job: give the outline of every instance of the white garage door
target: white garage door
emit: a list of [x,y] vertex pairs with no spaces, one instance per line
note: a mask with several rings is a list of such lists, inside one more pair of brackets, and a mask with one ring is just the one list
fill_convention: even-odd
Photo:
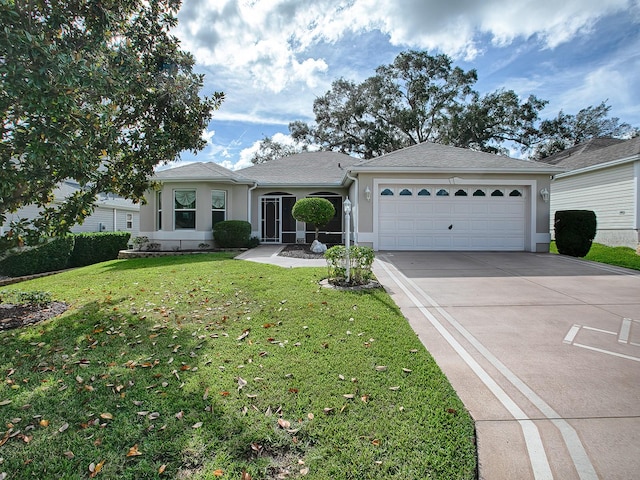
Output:
[[504,250],[521,251],[525,249],[525,202],[526,188],[519,186],[396,185],[392,184],[381,184],[378,189],[378,248],[384,250]]

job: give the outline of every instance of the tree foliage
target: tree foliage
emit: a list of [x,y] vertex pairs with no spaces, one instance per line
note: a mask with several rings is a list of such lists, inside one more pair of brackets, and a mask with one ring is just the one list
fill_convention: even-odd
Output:
[[315,124],[295,121],[289,125],[290,135],[300,143],[317,144],[324,150],[334,150],[364,158],[371,158],[418,143],[428,141],[488,152],[505,154],[516,148],[525,156],[541,158],[557,151],[598,136],[628,137],[638,134],[638,130],[607,116],[610,109],[604,102],[595,107],[587,107],[574,116],[561,112],[556,119],[541,120],[540,115],[548,102],[531,95],[523,99],[515,91],[501,89],[481,95],[473,89],[477,78],[476,70],[465,71],[453,65],[451,59],[445,55],[430,56],[426,51],[408,51],[399,54],[391,64],[378,67],[375,74],[360,83],[341,78],[334,81],[330,90],[314,101]]
[[539,142],[534,148],[532,156],[536,159],[542,159],[556,153],[594,138],[600,137],[630,138],[640,134],[640,130],[626,123],[620,123],[620,119],[616,117],[607,117],[611,107],[602,101],[599,105],[581,109],[576,115],[566,114],[561,110],[555,118],[542,121],[539,128]]
[[276,141],[271,137],[268,136],[260,141],[258,149],[251,157],[251,162],[254,164],[260,164],[272,160],[300,153],[308,150],[308,145],[292,144],[288,144]]
[[335,215],[335,208],[331,202],[325,198],[315,197],[299,199],[294,205],[292,211],[292,216],[298,221],[309,223],[315,225],[315,240],[318,240],[319,232],[319,228],[327,224]]
[[[202,131],[223,99],[222,93],[199,97],[204,77],[193,73],[194,57],[180,49],[179,40],[169,32],[177,23],[178,0],[22,0],[18,2],[0,0],[0,84],[0,223],[6,220],[6,214],[26,205],[35,204],[42,210],[38,218],[21,226],[28,232],[49,235],[62,234],[91,214],[97,192],[115,193],[139,201],[149,184],[149,178],[157,164],[175,160],[183,150],[197,151],[203,147]],[[75,179],[82,189],[57,206],[51,204],[53,190],[64,179]]]

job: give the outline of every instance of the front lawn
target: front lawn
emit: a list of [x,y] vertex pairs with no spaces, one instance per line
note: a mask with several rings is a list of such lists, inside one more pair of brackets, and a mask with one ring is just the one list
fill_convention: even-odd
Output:
[[188,478],[265,479],[288,478],[331,479],[475,479],[476,465],[473,423],[454,391],[388,295],[382,291],[344,292],[321,288],[317,282],[327,274],[324,268],[287,269],[230,259],[228,254],[204,255],[111,261],[7,287],[22,291],[50,291],[54,300],[67,301],[72,307],[60,318],[22,329],[0,332],[0,474],[10,478]]
[[[640,270],[640,255],[637,254],[634,249],[627,247],[612,247],[596,243],[593,243],[589,252],[584,258],[590,260],[611,265]],[[558,253],[555,242],[551,242],[550,249],[550,253]]]

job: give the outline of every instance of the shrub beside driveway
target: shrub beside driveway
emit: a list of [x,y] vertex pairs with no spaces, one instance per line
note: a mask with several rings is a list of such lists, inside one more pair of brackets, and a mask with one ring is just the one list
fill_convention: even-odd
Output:
[[232,260],[229,254],[204,255],[111,261],[20,284],[18,289],[50,291],[53,298],[73,306],[64,316],[29,328],[0,333],[0,360],[3,382],[0,386],[0,408],[4,429],[0,431],[1,469],[8,477],[37,475],[54,478],[144,478],[159,475],[174,478],[240,478],[244,469],[251,478],[422,478],[473,479],[476,471],[473,423],[454,391],[385,291],[347,292],[321,288],[317,284],[326,274],[326,268],[289,269]]

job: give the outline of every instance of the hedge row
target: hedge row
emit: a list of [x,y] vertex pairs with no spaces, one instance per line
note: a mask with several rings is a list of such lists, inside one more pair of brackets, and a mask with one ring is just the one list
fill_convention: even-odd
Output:
[[15,277],[55,271],[71,267],[83,266],[117,258],[118,251],[126,248],[131,233],[125,232],[110,232],[108,233],[86,233],[70,235],[51,239],[36,247],[25,247],[8,252],[6,256],[0,259],[0,275]]

